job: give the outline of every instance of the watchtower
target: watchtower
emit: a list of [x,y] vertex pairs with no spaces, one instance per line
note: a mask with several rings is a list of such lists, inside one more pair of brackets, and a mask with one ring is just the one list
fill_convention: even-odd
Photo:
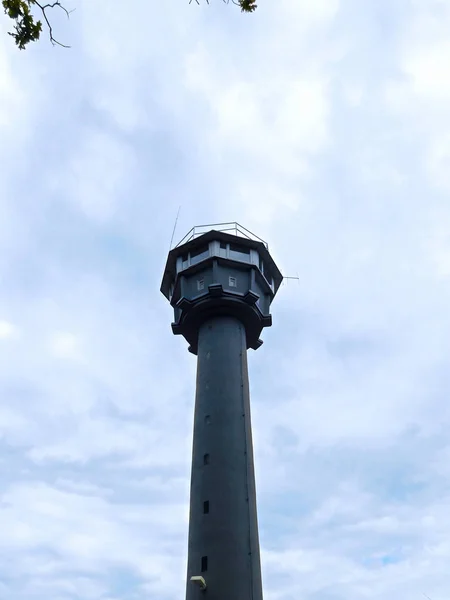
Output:
[[262,600],[262,591],[251,424],[247,356],[247,348],[258,349],[262,343],[260,336],[262,329],[272,324],[270,306],[283,278],[272,258],[265,242],[237,223],[223,224],[194,227],[169,254],[161,287],[162,292],[170,302],[174,310],[173,333],[183,335],[189,344],[189,351],[198,356],[191,481],[188,562],[187,600],[197,600],[205,596],[215,600]]

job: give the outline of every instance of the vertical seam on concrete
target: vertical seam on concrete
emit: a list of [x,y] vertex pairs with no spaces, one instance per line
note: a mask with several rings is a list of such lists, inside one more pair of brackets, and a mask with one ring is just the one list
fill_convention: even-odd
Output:
[[249,552],[248,556],[250,576],[250,587],[251,599],[253,600],[254,596],[253,565],[253,557],[251,539],[251,519],[249,489],[249,478],[248,469],[249,465],[248,442],[248,435],[247,431],[248,427],[247,421],[245,397],[245,389],[243,362],[244,361],[243,354],[245,351],[242,339],[242,331],[243,325],[240,323],[240,331],[241,335],[240,344],[241,348],[240,353],[241,389],[242,411],[243,416],[244,436],[245,462],[245,485],[248,520],[248,542]]

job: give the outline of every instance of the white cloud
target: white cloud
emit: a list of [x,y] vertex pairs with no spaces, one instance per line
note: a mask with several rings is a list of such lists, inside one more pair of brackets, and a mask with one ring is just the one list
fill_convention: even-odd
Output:
[[[155,581],[157,589],[163,591],[165,587],[173,591],[181,586],[177,576],[177,556],[173,555],[173,537],[183,526],[182,513],[177,505],[172,503],[150,509],[138,504],[109,503],[94,496],[70,493],[36,482],[25,485],[18,485],[10,488],[3,494],[0,518],[4,534],[0,543],[0,551],[9,552],[18,550],[24,553],[34,549],[48,553],[53,559],[51,587],[72,586],[63,574],[69,566],[78,569],[86,574],[96,573],[100,576],[109,569],[130,569],[132,573]],[[25,562],[16,566],[17,573],[24,577],[42,577],[45,573],[39,565]],[[108,585],[103,578],[96,586],[93,580],[87,577],[78,579],[84,589],[97,590],[99,585],[107,591]],[[31,495],[33,499],[32,508],[22,513]],[[157,542],[161,533],[167,538],[164,543]]]
[[23,132],[21,124],[26,124],[28,117],[28,110],[25,91],[14,68],[19,68],[10,47],[10,41],[7,37],[7,31],[3,24],[0,30],[1,37],[0,46],[0,131],[2,135],[2,143],[0,150],[2,157],[8,145],[10,147],[14,145],[14,140],[17,136],[23,143],[24,139],[20,139]]
[[450,136],[439,136],[430,146],[426,164],[430,179],[436,186],[446,193],[450,192]]
[[59,357],[66,358],[77,358],[80,356],[80,352],[79,347],[80,343],[78,337],[73,334],[65,332],[60,332],[53,335],[51,339],[51,349],[54,354]]
[[421,136],[426,142],[425,160],[426,172],[430,184],[445,192],[450,189],[448,174],[448,152],[447,126],[450,122],[450,113],[448,102],[450,95],[450,84],[446,74],[450,65],[450,45],[448,41],[448,26],[450,22],[450,13],[445,3],[418,2],[411,14],[407,16],[400,40],[399,65],[403,78],[388,83],[386,87],[386,95],[388,106],[399,114],[403,114],[403,118],[411,129],[412,134]]
[[286,23],[294,28],[300,25],[305,29],[326,23],[335,17],[339,9],[340,4],[339,0],[330,0],[332,1],[320,0],[312,4],[305,0],[301,0],[297,3],[293,4],[287,0],[281,0],[276,9],[278,13],[284,18]]
[[188,57],[187,84],[192,91],[197,93],[202,102],[206,102],[213,114],[213,134],[207,142],[214,153],[227,152],[229,146],[237,149],[239,154],[252,164],[264,165],[282,175],[291,175],[298,172],[298,167],[302,160],[302,153],[313,154],[323,148],[327,141],[327,97],[326,80],[320,75],[299,74],[295,71],[280,72],[274,81],[267,80],[256,73],[248,72],[245,81],[237,80],[230,65],[220,66],[232,78],[217,75],[219,65],[212,63],[210,54],[206,48],[200,47]]
[[125,143],[121,143],[112,135],[101,131],[87,130],[82,135],[78,145],[69,162],[66,173],[50,183],[51,187],[56,187],[57,192],[67,196],[75,206],[89,218],[103,222],[114,217],[119,209],[119,198],[124,189],[126,179],[133,173],[135,164],[133,151]]
[[13,324],[9,322],[4,320],[0,320],[0,339],[9,339],[14,338],[18,334],[18,330],[17,329]]

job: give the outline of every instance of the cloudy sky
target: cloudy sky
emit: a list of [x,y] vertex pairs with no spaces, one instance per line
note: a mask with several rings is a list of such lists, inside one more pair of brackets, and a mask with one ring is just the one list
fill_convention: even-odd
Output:
[[446,0],[260,0],[256,13],[247,16],[217,0],[194,2],[70,0],[71,20],[54,13],[55,35],[73,49],[52,48],[46,37],[22,53],[13,46],[6,17],[0,17],[0,598],[23,600],[177,600],[184,597],[191,439],[196,364],[183,339],[171,335],[171,308],[158,290],[177,210],[181,206],[175,242],[196,224],[236,220],[266,240],[283,274],[300,277],[282,286],[272,308],[274,327],[264,332],[265,346],[249,355],[263,576],[266,600],[417,600],[450,598],[450,311],[450,3]]

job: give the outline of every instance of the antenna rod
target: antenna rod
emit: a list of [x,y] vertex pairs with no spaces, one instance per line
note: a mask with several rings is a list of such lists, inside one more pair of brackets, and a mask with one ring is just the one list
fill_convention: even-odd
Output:
[[174,236],[176,228],[179,215],[181,207],[181,204],[178,208],[178,209],[174,225],[171,239],[170,244],[169,251],[171,250]]

